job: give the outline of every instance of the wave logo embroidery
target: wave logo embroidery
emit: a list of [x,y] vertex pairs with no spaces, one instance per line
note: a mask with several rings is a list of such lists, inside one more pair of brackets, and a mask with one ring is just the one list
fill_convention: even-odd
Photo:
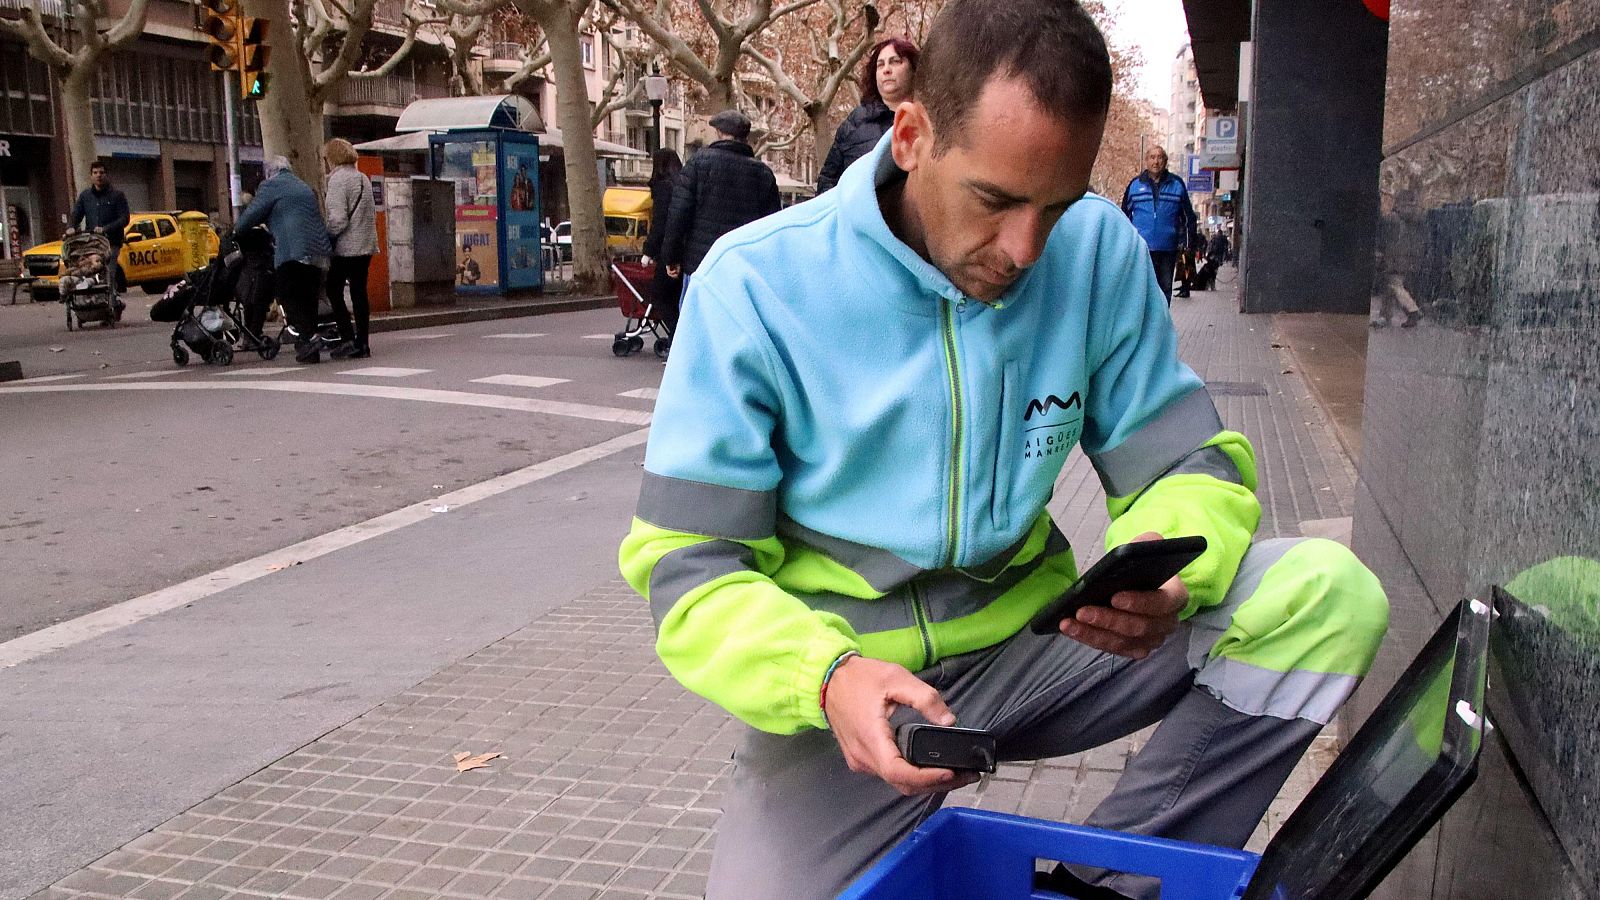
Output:
[[1044,398],[1030,400],[1025,408],[1024,421],[1031,421],[1037,416],[1042,419],[1050,418],[1053,411],[1070,415],[1057,417],[1059,421],[1044,422],[1024,429],[1025,438],[1023,455],[1025,459],[1037,459],[1066,453],[1076,442],[1081,429],[1082,415],[1082,404],[1080,392],[1074,391],[1065,399],[1051,393]]

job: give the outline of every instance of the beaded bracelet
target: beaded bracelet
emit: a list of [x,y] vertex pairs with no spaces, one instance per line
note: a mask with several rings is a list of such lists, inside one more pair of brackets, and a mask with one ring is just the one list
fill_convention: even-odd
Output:
[[828,684],[835,672],[848,658],[861,656],[859,652],[852,650],[847,651],[836,658],[827,670],[821,683],[819,694],[819,708],[826,712],[826,697]]

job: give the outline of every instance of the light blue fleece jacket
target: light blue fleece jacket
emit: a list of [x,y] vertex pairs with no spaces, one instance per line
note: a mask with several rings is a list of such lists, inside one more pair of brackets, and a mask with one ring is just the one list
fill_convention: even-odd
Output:
[[[890,232],[878,206],[877,185],[899,175],[885,139],[828,193],[733,231],[718,240],[691,282],[657,404],[646,460],[647,472],[666,479],[776,494],[777,513],[815,532],[889,551],[921,570],[982,565],[1020,541],[1043,510],[1071,447],[1080,443],[1096,462],[1110,493],[1131,494],[1221,430],[1201,380],[1178,359],[1175,333],[1141,239],[1116,205],[1092,194],[1075,203],[1055,226],[1041,257],[993,307],[968,297]],[[1157,418],[1192,424],[1179,430],[1177,446],[1147,432],[1134,459],[1120,459],[1116,448]]]

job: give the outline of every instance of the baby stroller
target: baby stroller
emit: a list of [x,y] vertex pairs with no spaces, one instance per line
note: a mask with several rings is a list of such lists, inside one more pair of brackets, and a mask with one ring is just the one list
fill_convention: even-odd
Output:
[[203,269],[192,272],[171,288],[151,309],[151,320],[176,322],[170,340],[174,363],[180,366],[187,365],[193,353],[210,363],[225,366],[232,363],[236,342],[259,354],[263,360],[275,359],[281,347],[277,339],[263,336],[248,324],[250,319],[244,307],[256,298],[243,296],[239,288],[248,286],[249,280],[240,278],[247,265],[246,256],[230,236],[225,240],[216,257]]
[[59,296],[66,309],[67,331],[91,322],[99,322],[112,328],[120,318],[123,305],[117,298],[112,265],[112,245],[103,234],[91,232],[74,232],[63,238],[61,255],[64,271],[59,283]]
[[620,309],[626,320],[624,331],[615,334],[611,350],[616,357],[625,357],[642,350],[645,342],[643,336],[647,332],[654,337],[652,349],[657,358],[666,359],[670,350],[671,336],[653,308],[653,273],[651,268],[638,263],[614,262],[611,266],[613,287],[619,302]]

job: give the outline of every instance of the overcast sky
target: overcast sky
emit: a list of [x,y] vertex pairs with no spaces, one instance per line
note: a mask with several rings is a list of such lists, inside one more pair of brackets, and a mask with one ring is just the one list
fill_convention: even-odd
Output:
[[1113,5],[1121,8],[1113,41],[1138,47],[1142,52],[1144,63],[1138,93],[1159,107],[1166,110],[1170,102],[1170,78],[1172,61],[1180,47],[1187,41],[1187,27],[1181,0],[1113,0]]

